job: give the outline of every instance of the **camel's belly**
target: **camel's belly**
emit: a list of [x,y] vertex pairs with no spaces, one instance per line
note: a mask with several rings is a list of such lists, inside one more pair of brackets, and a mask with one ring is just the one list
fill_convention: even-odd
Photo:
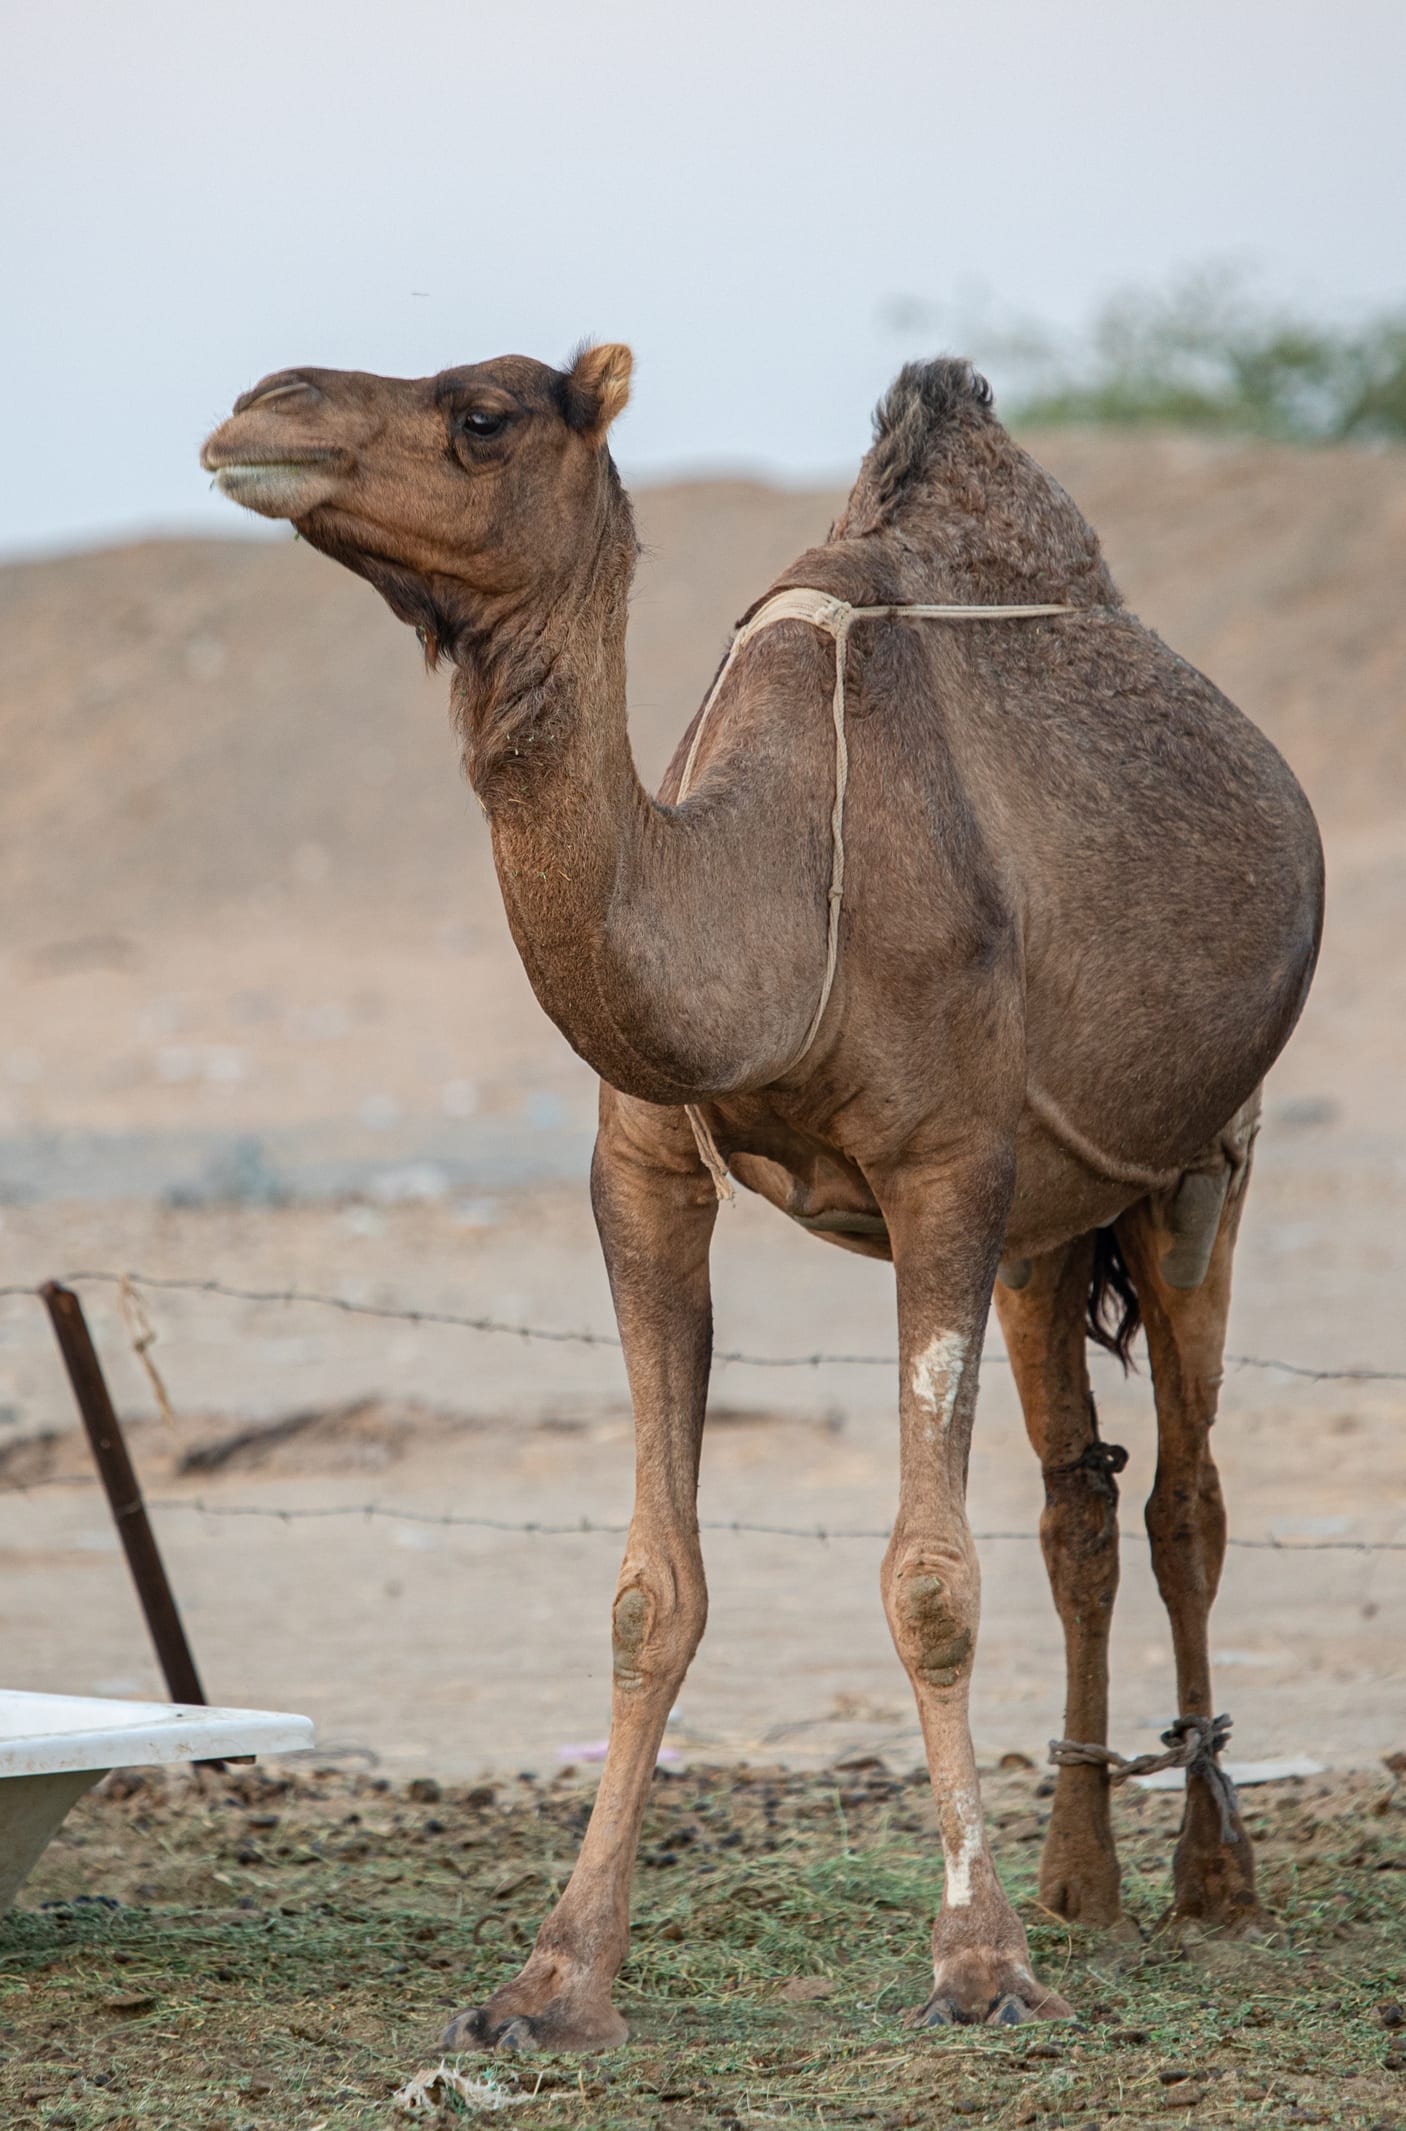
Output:
[[793,1167],[786,1159],[749,1151],[731,1154],[728,1166],[741,1184],[769,1201],[811,1234],[862,1254],[887,1259],[892,1256],[885,1220],[859,1167],[838,1155],[821,1154]]
[[884,1217],[876,1210],[871,1214],[853,1212],[847,1209],[829,1208],[804,1213],[788,1207],[789,1216],[809,1233],[847,1249],[887,1260],[893,1255]]
[[[1003,1258],[1034,1258],[1089,1230],[1109,1223],[1143,1194],[1140,1187],[1098,1176],[1051,1138],[1028,1112],[1018,1133],[1016,1178]],[[738,1181],[772,1203],[811,1235],[865,1255],[890,1260],[892,1252],[885,1220],[859,1166],[830,1151],[801,1163],[752,1152],[735,1153],[729,1164]]]

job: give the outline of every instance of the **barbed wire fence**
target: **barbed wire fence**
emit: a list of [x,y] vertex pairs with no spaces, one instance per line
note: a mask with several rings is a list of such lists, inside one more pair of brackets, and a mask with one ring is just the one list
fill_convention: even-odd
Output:
[[[352,1316],[417,1325],[442,1326],[545,1343],[619,1349],[618,1335],[583,1329],[550,1327],[483,1314],[466,1314],[437,1308],[381,1303],[291,1285],[273,1288],[245,1287],[202,1276],[162,1275],[106,1269],[83,1269],[55,1276],[63,1286],[104,1285],[136,1291],[200,1294],[251,1304],[316,1306]],[[898,1368],[897,1352],[855,1352],[816,1350],[797,1354],[767,1355],[736,1349],[714,1348],[713,1364],[792,1369],[829,1366]],[[1406,1369],[1383,1369],[1359,1363],[1321,1369],[1281,1358],[1227,1352],[1224,1360],[1237,1368],[1278,1372],[1297,1379],[1319,1382],[1406,1382]],[[37,1299],[40,1288],[25,1284],[0,1285],[0,1299]],[[983,1366],[1007,1360],[1001,1349],[989,1349],[982,1356]]]
[[[152,1351],[158,1336],[140,1299],[143,1294],[188,1294],[253,1305],[314,1307],[356,1318],[458,1330],[546,1344],[619,1349],[615,1333],[543,1325],[491,1315],[374,1301],[290,1285],[264,1288],[239,1285],[207,1277],[84,1268],[62,1275],[62,1287],[104,1286],[116,1289],[133,1353],[149,1380],[159,1411],[172,1419],[173,1407]],[[432,1511],[377,1501],[350,1504],[294,1505],[211,1502],[200,1496],[150,1497],[151,1510],[227,1519],[261,1519],[288,1524],[342,1520],[380,1521],[553,1539],[597,1535],[624,1537],[629,1525],[584,1517],[561,1521],[504,1519],[484,1514]],[[714,1365],[765,1369],[898,1368],[897,1353],[822,1350],[790,1354],[759,1354],[740,1349],[714,1348]],[[1276,1373],[1305,1383],[1406,1384],[1406,1371],[1355,1363],[1325,1369],[1274,1356],[1228,1353],[1224,1360],[1235,1369]],[[888,1540],[887,1527],[814,1523],[805,1525],[721,1518],[700,1520],[702,1532],[815,1541]],[[1406,1540],[1228,1535],[1229,1547],[1282,1554],[1330,1553],[1364,1555],[1406,1553]],[[0,1498],[100,1485],[96,1474],[55,1474],[24,1481],[0,1479]],[[985,1530],[972,1534],[981,1543],[1039,1542],[1035,1530]],[[0,1283],[0,1302],[41,1299],[38,1286]],[[983,1365],[1006,1363],[1006,1355],[998,1347],[983,1354]],[[1124,1542],[1144,1543],[1141,1534],[1123,1532]]]

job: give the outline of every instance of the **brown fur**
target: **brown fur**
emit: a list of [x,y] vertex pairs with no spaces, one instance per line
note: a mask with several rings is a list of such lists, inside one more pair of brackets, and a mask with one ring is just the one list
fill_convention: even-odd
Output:
[[[816,1043],[793,1070],[822,983],[833,773],[831,643],[802,622],[764,630],[730,669],[705,734],[687,804],[674,805],[688,734],[655,801],[638,784],[626,731],[624,641],[635,533],[604,436],[628,394],[628,351],[585,349],[565,373],[514,356],[413,382],[309,370],[266,379],[206,445],[205,460],[236,500],[278,517],[371,582],[456,668],[452,692],[469,775],[488,813],[507,916],[540,1002],[603,1080],[592,1193],[631,1381],[637,1424],[637,1500],[613,1619],[616,1669],[610,1754],[577,1869],[521,1975],[451,2030],[452,2040],[599,2048],[624,2036],[609,1990],[627,1945],[629,1876],[654,1754],[707,1613],[694,1500],[711,1349],[708,1255],[717,1202],[680,1106],[699,1104],[734,1175],[816,1234],[895,1263],[901,1352],[899,1509],[884,1569],[885,1606],[919,1704],[947,1868],[927,2020],[1056,2017],[1069,2009],[1038,1983],[984,1843],[966,1709],[980,1585],[963,1499],[981,1343],[993,1287],[1046,1486],[1045,1551],[1067,1641],[1069,1735],[1106,1738],[1108,1629],[1117,1577],[1117,1447],[1099,1444],[1084,1360],[1086,1328],[1126,1350],[1139,1305],[1147,1321],[1162,1447],[1148,1516],[1156,1571],[1172,1617],[1183,1711],[1210,1711],[1205,1631],[1225,1534],[1209,1441],[1233,1247],[1263,1078],[1303,1007],[1321,929],[1322,861],[1312,816],[1288,769],[1258,731],[1123,607],[1091,528],[995,419],[988,387],[962,362],[909,365],[879,409],[875,443],[833,534],[783,576],[857,603],[1062,601],[1079,615],[1014,623],[862,622],[851,639],[848,868],[838,976]],[[1107,1923],[1118,1918],[1118,1874],[1101,1771],[1062,1769],[1041,1885],[1059,1913]],[[1250,1847],[1192,1782],[1176,1869],[1177,1914],[1236,1928],[1256,1920]]]

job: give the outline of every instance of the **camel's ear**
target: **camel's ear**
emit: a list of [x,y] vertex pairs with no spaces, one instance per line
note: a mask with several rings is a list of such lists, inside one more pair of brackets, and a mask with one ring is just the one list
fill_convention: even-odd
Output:
[[567,376],[568,418],[575,429],[602,437],[628,402],[633,360],[630,349],[621,343],[609,343],[581,348]]

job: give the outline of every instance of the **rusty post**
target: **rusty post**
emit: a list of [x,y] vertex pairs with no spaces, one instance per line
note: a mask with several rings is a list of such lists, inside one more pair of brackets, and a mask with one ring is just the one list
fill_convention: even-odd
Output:
[[39,1290],[48,1312],[170,1696],[180,1704],[205,1705],[205,1696],[149,1520],[138,1481],[78,1296],[53,1280]]

